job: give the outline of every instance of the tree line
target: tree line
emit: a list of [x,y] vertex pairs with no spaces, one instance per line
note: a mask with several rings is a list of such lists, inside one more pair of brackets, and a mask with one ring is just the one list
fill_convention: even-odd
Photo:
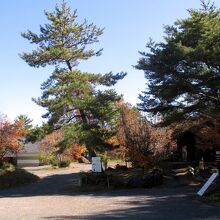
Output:
[[[99,152],[121,148],[124,156],[129,156],[135,164],[142,164],[151,163],[174,149],[173,131],[189,128],[193,124],[197,125],[208,121],[212,122],[212,126],[207,126],[200,133],[219,138],[220,76],[220,11],[213,3],[201,1],[201,9],[188,9],[189,14],[187,18],[178,20],[172,25],[165,26],[165,34],[163,42],[154,42],[151,38],[147,44],[146,52],[140,52],[141,57],[134,68],[144,71],[147,82],[147,89],[139,95],[140,103],[133,107],[123,101],[122,96],[116,93],[113,87],[117,82],[125,77],[127,73],[121,72],[115,74],[111,72],[101,74],[79,71],[78,64],[83,61],[102,54],[102,48],[94,49],[105,29],[97,27],[94,23],[90,23],[86,20],[80,23],[78,19],[77,11],[72,11],[65,1],[60,5],[56,5],[53,12],[45,12],[48,23],[40,26],[39,34],[29,31],[21,33],[23,37],[36,47],[32,51],[20,53],[20,57],[30,66],[35,68],[53,66],[54,70],[46,81],[41,84],[42,96],[32,100],[47,110],[47,113],[42,117],[47,118],[47,122],[41,126],[30,130],[26,137],[30,141],[42,140],[49,145],[53,146],[52,152],[61,155],[68,151],[81,152],[86,149],[90,156],[94,156]],[[155,117],[160,118],[154,123],[150,122]]]

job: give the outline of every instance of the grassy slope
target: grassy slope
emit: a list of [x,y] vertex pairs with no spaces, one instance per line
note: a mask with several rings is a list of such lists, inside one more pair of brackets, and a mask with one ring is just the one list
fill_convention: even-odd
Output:
[[36,181],[39,180],[39,177],[24,170],[8,164],[1,167],[0,168],[0,189],[2,189],[14,187],[28,184]]

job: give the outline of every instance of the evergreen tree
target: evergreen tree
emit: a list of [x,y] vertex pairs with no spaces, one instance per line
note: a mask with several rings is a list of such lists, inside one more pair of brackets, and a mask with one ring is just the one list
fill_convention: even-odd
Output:
[[47,65],[51,65],[55,66],[55,70],[51,75],[47,81],[42,84],[42,88],[43,92],[41,97],[33,100],[39,105],[48,109],[47,113],[43,116],[48,118],[49,125],[56,129],[64,129],[65,138],[58,144],[62,148],[73,144],[73,142],[85,144],[90,151],[97,150],[101,150],[103,147],[108,146],[107,141],[108,137],[112,135],[115,118],[117,114],[117,109],[114,104],[120,98],[113,89],[99,90],[96,89],[97,86],[104,86],[111,87],[126,75],[123,73],[115,74],[110,73],[104,74],[97,74],[82,72],[76,68],[79,62],[101,54],[102,49],[96,51],[90,46],[95,43],[99,42],[98,38],[103,33],[103,29],[98,28],[94,23],[89,24],[86,20],[80,24],[77,21],[77,11],[72,12],[64,1],[61,6],[56,5],[54,12],[44,12],[49,22],[49,23],[40,27],[40,35],[29,31],[21,35],[32,43],[38,45],[37,49],[29,53],[24,53],[20,55],[30,66],[37,67],[44,67]]
[[30,132],[33,126],[32,125],[33,120],[28,117],[27,115],[22,114],[20,115],[16,118],[16,121],[19,121],[22,125],[24,132],[26,135]]
[[188,18],[175,21],[174,26],[165,26],[165,37],[163,42],[156,43],[151,40],[147,45],[148,52],[141,52],[142,58],[140,58],[136,67],[137,69],[144,70],[148,85],[147,89],[140,96],[141,103],[139,104],[139,108],[152,114],[153,115],[160,114],[162,119],[162,124],[170,124],[174,122],[198,120],[198,118],[211,119],[220,116],[220,24],[220,11],[212,4],[201,1],[202,7],[200,10],[190,9]]

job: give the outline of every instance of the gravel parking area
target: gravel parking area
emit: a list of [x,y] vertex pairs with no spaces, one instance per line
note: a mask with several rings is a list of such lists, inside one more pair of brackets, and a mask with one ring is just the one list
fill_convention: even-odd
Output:
[[61,170],[52,170],[27,168],[42,177],[42,180],[37,183],[24,187],[8,190],[0,191],[0,219],[4,220],[21,219],[29,220],[36,219],[58,219],[62,220],[71,219],[112,219],[116,218],[123,219],[157,219],[168,220],[176,219],[180,220],[191,219],[220,219],[220,209],[217,207],[212,207],[198,202],[195,197],[196,189],[191,187],[161,188],[146,189],[120,190],[109,192],[79,193],[66,193],[63,188],[69,185],[78,178],[78,172],[81,170],[87,170],[91,168],[91,165],[78,165],[74,168]]

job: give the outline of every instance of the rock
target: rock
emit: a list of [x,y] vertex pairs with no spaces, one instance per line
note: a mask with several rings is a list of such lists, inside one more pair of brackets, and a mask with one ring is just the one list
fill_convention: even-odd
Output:
[[143,183],[142,177],[140,176],[132,176],[131,178],[130,176],[128,183],[127,182],[127,187],[138,188],[138,187],[142,187]]
[[143,187],[151,187],[161,185],[163,182],[163,176],[162,171],[158,169],[155,169],[148,174],[143,176]]
[[104,171],[111,171],[115,169],[111,167],[109,167]]
[[154,186],[154,175],[152,174],[147,174],[148,175],[144,175],[142,178],[142,182],[143,180],[142,184],[143,182],[142,186],[147,188],[150,187]]
[[78,160],[79,163],[83,163],[90,164],[91,162],[83,156],[81,156]]
[[110,185],[116,188],[125,187],[127,184],[127,179],[120,176],[119,176],[113,175],[115,176],[111,176],[110,179]]
[[116,164],[115,169],[118,170],[127,170],[128,168],[124,165],[122,165]]
[[94,185],[105,184],[106,180],[106,176],[102,173],[96,173],[90,172],[92,173],[85,173],[81,174],[81,179],[83,184]]
[[163,183],[163,175],[159,173],[155,173],[157,174],[154,174],[154,186],[162,185]]

